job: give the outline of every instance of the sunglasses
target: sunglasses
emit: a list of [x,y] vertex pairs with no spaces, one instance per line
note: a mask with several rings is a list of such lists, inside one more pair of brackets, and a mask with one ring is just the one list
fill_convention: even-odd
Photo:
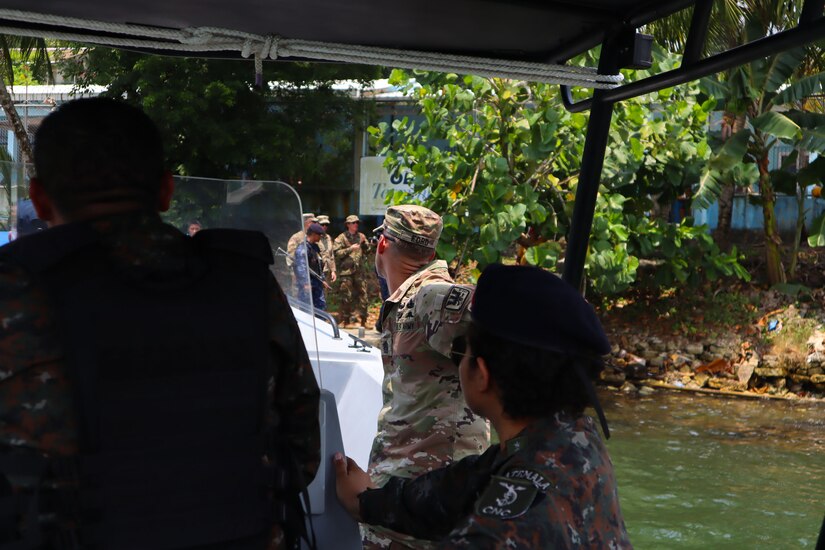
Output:
[[466,342],[467,342],[465,337],[459,337],[461,338],[456,338],[453,342],[452,348],[450,353],[450,357],[455,366],[458,367],[465,356],[471,359],[476,357],[466,352]]

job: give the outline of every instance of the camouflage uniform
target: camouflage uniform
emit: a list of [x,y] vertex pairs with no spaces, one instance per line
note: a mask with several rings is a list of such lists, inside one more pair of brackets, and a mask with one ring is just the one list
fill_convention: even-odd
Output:
[[294,255],[298,246],[305,241],[306,237],[306,232],[302,230],[293,234],[289,239],[287,245],[287,264],[291,266],[293,262]]
[[378,524],[419,537],[438,541],[437,548],[531,549],[540,548],[589,548],[620,549],[631,548],[620,509],[612,463],[592,419],[584,415],[574,416],[558,412],[555,416],[537,419],[504,446],[494,446],[481,455],[468,457],[450,466],[421,476],[413,480],[393,476],[381,489],[366,491],[359,496],[361,515],[364,521]]
[[320,248],[324,274],[327,279],[330,279],[333,272],[336,272],[335,258],[333,250],[333,242],[331,236],[325,233],[322,237],[318,244],[319,248]]
[[[333,250],[338,269],[338,291],[339,301],[338,318],[340,323],[350,323],[353,317],[362,324],[366,324],[368,305],[367,281],[368,275],[365,265],[365,256],[369,249],[369,244],[364,234],[360,232],[352,234],[348,231],[344,231],[333,241]],[[359,248],[353,250],[349,247],[356,244],[360,244]]]
[[[383,387],[384,406],[378,417],[378,432],[373,444],[369,473],[376,484],[381,485],[394,476],[409,478],[442,467],[462,458],[482,452],[489,444],[489,431],[487,421],[473,413],[465,403],[459,384],[458,369],[449,358],[453,340],[466,333],[473,288],[453,283],[444,260],[435,260],[424,266],[404,282],[385,302],[382,309],[382,354],[385,372]],[[389,541],[417,548],[425,547],[423,542],[381,529],[368,529],[365,540],[367,547],[384,547]],[[409,235],[397,233],[391,224],[383,229],[388,236],[405,240]],[[392,212],[388,211],[388,220],[392,221]],[[396,209],[422,207],[390,207]]]
[[[16,448],[35,450],[51,456],[72,456],[78,449],[74,408],[61,346],[56,330],[56,320],[45,292],[31,281],[26,273],[0,252],[0,411],[0,453],[14,452]],[[272,353],[270,387],[271,414],[267,415],[272,426],[282,426],[281,432],[299,460],[306,479],[313,479],[319,463],[320,438],[318,420],[319,391],[299,329],[286,299],[276,280],[272,276],[269,287],[270,347]],[[190,239],[171,226],[162,223],[157,214],[133,213],[98,219],[90,223],[111,253],[111,259],[127,271],[173,272],[187,267],[180,257],[188,250]],[[277,526],[273,538],[281,538]]]
[[[331,237],[328,233],[324,233],[318,244],[321,251],[321,257],[324,265],[323,274],[327,280],[332,280],[332,273],[336,272],[335,256],[333,249],[333,241]],[[324,215],[320,215],[317,219],[319,224],[323,225],[325,224],[329,225],[330,221],[328,216]],[[329,226],[325,229],[329,230]]]
[[307,222],[310,221],[315,222],[317,219],[313,213],[304,213],[302,216],[302,224],[304,224],[304,229],[293,234],[289,239],[287,243],[287,252],[286,263],[288,267],[292,266],[295,253],[298,246],[306,240],[306,234]]

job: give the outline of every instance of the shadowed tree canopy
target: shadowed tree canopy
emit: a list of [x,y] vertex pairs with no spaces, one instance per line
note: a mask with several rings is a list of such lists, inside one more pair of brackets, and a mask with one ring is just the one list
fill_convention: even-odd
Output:
[[264,63],[262,87],[256,87],[253,62],[161,57],[96,47],[78,57],[74,67],[70,69],[82,87],[94,84],[108,85],[106,94],[140,106],[158,123],[165,140],[168,164],[177,174],[221,178],[249,177],[259,179],[279,179],[289,182],[336,184],[342,162],[351,163],[353,131],[366,114],[363,104],[332,88],[333,81],[350,80],[365,82],[381,76],[381,68],[327,63]]

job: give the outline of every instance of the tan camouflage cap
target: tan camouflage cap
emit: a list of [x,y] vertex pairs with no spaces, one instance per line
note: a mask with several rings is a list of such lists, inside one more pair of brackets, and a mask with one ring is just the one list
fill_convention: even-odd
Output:
[[316,217],[314,213],[303,213],[302,218],[305,223],[308,219],[314,222],[317,221]]
[[360,222],[360,220],[357,215],[350,215],[346,218],[345,223],[349,223]]
[[443,226],[442,218],[430,209],[416,205],[399,205],[388,207],[383,225],[376,229],[376,233],[380,231],[392,237],[414,244],[428,248],[435,248],[441,233]]
[[321,215],[317,216],[317,223],[322,224],[330,224],[330,220],[328,216],[326,215]]

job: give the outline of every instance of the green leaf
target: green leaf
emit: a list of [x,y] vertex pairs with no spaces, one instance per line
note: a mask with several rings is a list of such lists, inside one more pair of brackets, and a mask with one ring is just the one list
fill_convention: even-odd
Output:
[[807,166],[799,170],[798,175],[798,180],[801,185],[806,187],[811,185],[825,182],[825,156],[820,156]]
[[440,240],[437,245],[437,254],[439,258],[447,262],[452,261],[457,255],[457,251],[455,247],[452,243],[442,240]]
[[820,247],[825,246],[825,211],[823,214],[816,218],[812,223],[810,235],[808,238],[808,244],[812,247]]
[[[767,59],[766,63],[760,67],[762,71],[754,70],[754,86],[758,89],[764,89],[765,92],[770,93],[776,92],[780,87],[788,81],[799,66],[806,54],[805,48],[795,48],[797,49],[789,50]],[[759,64],[754,63],[753,65],[759,66]]]
[[769,111],[751,120],[752,125],[758,130],[764,133],[777,137],[791,140],[800,138],[802,135],[800,127],[792,120],[783,114],[775,111]]
[[811,289],[804,285],[796,283],[779,283],[772,286],[772,289],[797,299],[800,294],[810,295]]
[[800,148],[817,152],[821,154],[825,153],[825,126],[812,129],[802,129],[802,138],[798,145]]
[[781,105],[798,102],[815,95],[822,94],[825,89],[825,71],[813,75],[802,78],[792,83],[785,88],[774,97],[771,102],[774,105]]
[[789,171],[783,170],[774,170],[770,172],[771,183],[776,191],[790,195],[796,194],[797,182],[797,176]]
[[644,148],[641,143],[637,138],[633,137],[630,140],[631,150],[634,156],[637,160],[641,160],[644,155]]
[[707,162],[699,180],[699,185],[693,197],[694,204],[701,208],[706,208],[718,198],[724,186],[730,184],[730,178],[727,172],[742,164],[742,160],[747,150],[748,143],[752,135],[749,130],[741,130],[727,140],[717,154]]
[[535,246],[528,248],[524,255],[524,257],[530,265],[539,266],[543,265],[547,255],[545,250],[538,246]]

